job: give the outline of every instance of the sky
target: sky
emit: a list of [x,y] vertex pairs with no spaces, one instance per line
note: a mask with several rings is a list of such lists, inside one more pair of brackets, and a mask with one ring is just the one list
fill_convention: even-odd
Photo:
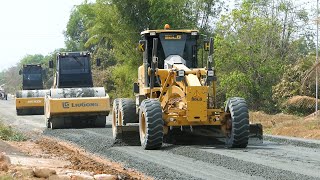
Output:
[[76,5],[81,4],[84,0],[2,0],[0,6],[0,71],[1,71],[15,65],[27,54],[41,54],[46,55],[58,48],[64,48],[64,37],[63,32],[66,28],[72,8]]

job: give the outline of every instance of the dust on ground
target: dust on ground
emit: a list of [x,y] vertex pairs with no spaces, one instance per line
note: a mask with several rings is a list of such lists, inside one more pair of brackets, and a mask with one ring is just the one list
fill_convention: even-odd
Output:
[[316,139],[320,140],[320,115],[317,116],[314,114],[304,117],[297,116],[280,113],[275,115],[269,115],[263,112],[259,111],[257,112],[250,112],[250,121],[253,123],[261,123],[264,129],[264,133],[269,134],[275,135],[279,135],[295,137],[303,138]]

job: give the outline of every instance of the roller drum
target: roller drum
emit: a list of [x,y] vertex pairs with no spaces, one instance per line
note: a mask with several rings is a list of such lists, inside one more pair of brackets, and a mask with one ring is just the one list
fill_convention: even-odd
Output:
[[22,90],[17,92],[16,93],[16,97],[19,98],[40,97],[46,97],[44,96],[50,92],[50,90]]
[[104,87],[91,87],[87,88],[88,87],[84,88],[54,88],[50,90],[51,98],[73,98],[90,97],[104,97],[106,96],[105,89]]

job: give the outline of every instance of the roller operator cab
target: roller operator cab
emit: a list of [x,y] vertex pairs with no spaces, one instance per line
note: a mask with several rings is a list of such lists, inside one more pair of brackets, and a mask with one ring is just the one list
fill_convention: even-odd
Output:
[[40,64],[26,64],[28,65],[23,65],[22,69],[19,72],[20,75],[22,75],[22,90],[17,92],[16,93],[16,109],[17,115],[31,115],[44,114],[44,97],[48,90],[44,90],[43,81],[44,70]]
[[93,83],[91,70],[90,57],[90,53],[86,52],[71,52],[69,53],[59,53],[57,56],[56,77],[56,85],[54,85],[58,88],[66,88],[87,87],[93,87]]
[[[75,127],[86,127],[90,126],[99,127],[105,127],[106,121],[106,117],[109,113],[110,109],[109,97],[106,93],[104,87],[93,87],[93,82],[92,78],[90,52],[64,52],[57,54],[54,76],[54,82],[49,94],[46,96],[45,103],[45,118],[47,127],[53,129]],[[49,61],[49,67],[51,68],[55,67],[53,61]]]
[[[112,123],[113,131],[113,136],[115,140],[120,139],[126,141],[131,138],[126,135],[129,131],[131,136],[132,132],[138,132],[142,148],[147,149],[157,149],[161,147],[165,136],[169,136],[183,131],[206,136],[224,138],[227,147],[235,148],[242,148],[246,147],[250,138],[255,138],[258,142],[262,142],[262,126],[259,124],[249,124],[248,108],[244,99],[237,97],[229,98],[224,107],[216,102],[216,89],[217,81],[215,65],[213,57],[214,50],[213,45],[213,38],[208,39],[202,39],[197,30],[170,30],[167,24],[163,30],[146,30],[141,33],[142,38],[139,42],[138,50],[143,53],[142,58],[142,64],[138,69],[138,76],[137,81],[134,85],[134,91],[136,99],[120,98],[114,100],[113,107],[113,119]],[[198,68],[198,60],[197,53],[206,51],[208,55],[206,68]]]
[[40,64],[36,65],[24,65],[21,71],[20,70],[20,74],[22,74],[22,89],[25,90],[38,90],[43,89],[43,70]]

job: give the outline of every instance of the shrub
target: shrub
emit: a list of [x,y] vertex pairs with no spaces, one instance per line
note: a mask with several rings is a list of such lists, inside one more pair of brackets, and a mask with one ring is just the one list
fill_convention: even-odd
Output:
[[13,130],[12,127],[8,126],[6,126],[0,123],[0,139],[7,141],[25,141],[26,139],[26,137],[22,134]]

